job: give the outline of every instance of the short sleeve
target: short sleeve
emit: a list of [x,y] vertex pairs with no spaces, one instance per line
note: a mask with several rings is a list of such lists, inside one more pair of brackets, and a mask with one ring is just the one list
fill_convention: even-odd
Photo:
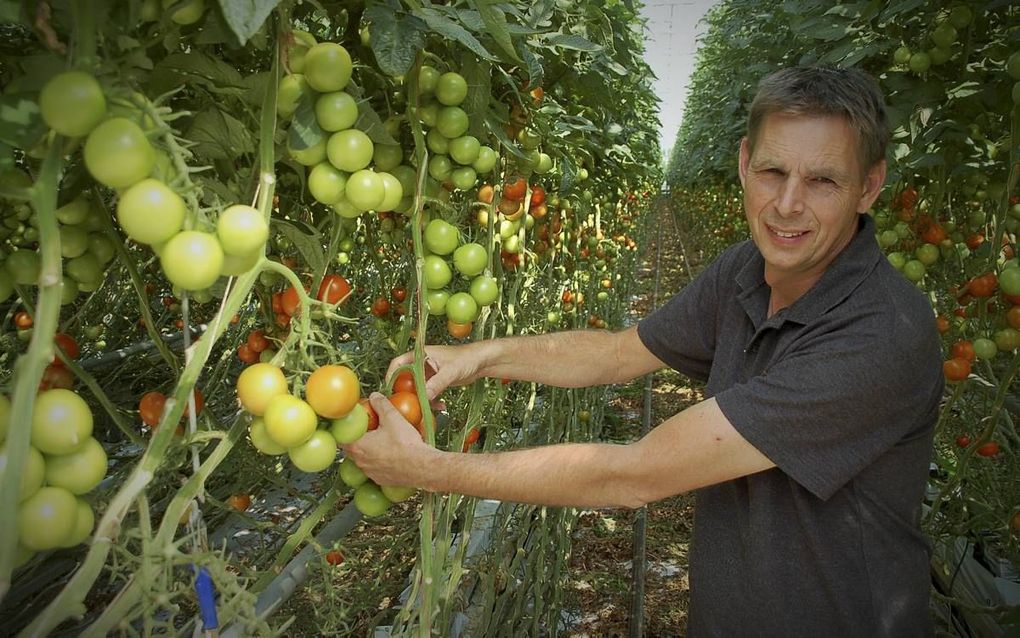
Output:
[[703,381],[708,378],[716,348],[720,302],[732,295],[731,288],[735,285],[731,271],[734,260],[733,248],[719,257],[688,285],[638,324],[638,336],[649,351],[672,368],[682,373]]
[[776,362],[762,374],[718,393],[715,398],[722,412],[741,435],[800,485],[824,501],[900,440],[914,434],[910,429],[933,424],[942,388],[939,352],[917,339],[904,338],[896,352],[890,352],[890,343],[896,343],[897,334],[848,336],[837,332],[815,338],[811,344]]

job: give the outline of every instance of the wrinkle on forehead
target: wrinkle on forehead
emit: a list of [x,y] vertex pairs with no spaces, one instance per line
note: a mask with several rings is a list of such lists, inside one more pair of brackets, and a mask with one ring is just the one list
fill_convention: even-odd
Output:
[[[764,121],[749,163],[751,170],[776,168],[785,172],[814,177],[823,176],[839,181],[845,181],[854,177],[857,164],[855,158],[857,151],[853,144],[854,137],[848,123],[842,118],[830,117],[814,117],[771,114]],[[826,135],[820,144],[815,136],[823,135],[823,131],[811,131],[812,124],[821,128],[837,119],[851,135]]]

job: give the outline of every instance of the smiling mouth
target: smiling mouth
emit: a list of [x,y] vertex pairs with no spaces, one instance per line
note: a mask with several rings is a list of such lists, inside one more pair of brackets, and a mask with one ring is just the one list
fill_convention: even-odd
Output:
[[778,237],[786,239],[790,239],[799,237],[807,233],[809,231],[783,231],[766,224],[766,225],[770,232]]

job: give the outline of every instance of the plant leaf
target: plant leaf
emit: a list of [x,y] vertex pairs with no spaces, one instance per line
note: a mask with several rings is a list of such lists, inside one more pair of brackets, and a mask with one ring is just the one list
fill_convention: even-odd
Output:
[[425,22],[419,18],[401,11],[396,11],[388,6],[372,2],[365,11],[365,17],[370,20],[370,38],[372,50],[381,70],[392,77],[405,75],[411,68],[419,51],[423,49],[425,41]]
[[295,248],[313,273],[320,273],[324,271],[325,265],[325,257],[321,235],[317,229],[308,225],[295,220],[289,220],[273,217],[271,222],[275,229],[291,241]]
[[473,3],[486,27],[490,36],[494,39],[508,59],[517,62],[521,62],[515,49],[509,33],[505,13],[497,6],[496,0],[473,0]]
[[479,57],[489,60],[496,59],[481,43],[477,38],[461,25],[431,8],[421,8],[414,11],[414,15],[422,19],[434,33],[449,39],[459,42]]
[[260,30],[267,17],[278,4],[280,0],[220,0],[219,4],[224,18],[241,45],[246,44],[251,37]]

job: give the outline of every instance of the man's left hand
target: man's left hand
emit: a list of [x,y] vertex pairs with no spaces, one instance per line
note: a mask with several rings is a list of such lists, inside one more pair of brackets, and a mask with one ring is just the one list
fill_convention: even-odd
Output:
[[379,428],[368,432],[354,443],[343,446],[346,455],[350,458],[374,481],[380,485],[423,487],[429,457],[436,451],[423,441],[419,433],[396,409],[384,395],[374,392],[370,397],[370,401],[379,418]]

